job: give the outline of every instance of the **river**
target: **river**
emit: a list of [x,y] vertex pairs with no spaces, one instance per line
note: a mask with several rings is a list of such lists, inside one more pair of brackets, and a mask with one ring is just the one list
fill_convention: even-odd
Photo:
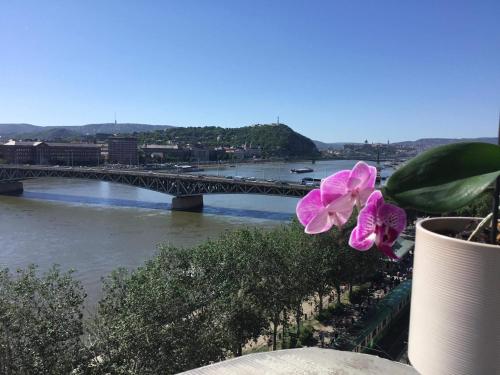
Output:
[[[34,263],[43,271],[55,263],[60,265],[63,270],[76,269],[75,277],[81,281],[88,295],[86,302],[87,306],[94,306],[100,295],[101,277],[105,276],[118,267],[135,268],[154,255],[158,244],[167,243],[177,246],[190,247],[217,236],[224,231],[246,226],[257,227],[272,227],[288,221],[293,217],[297,199],[292,198],[252,195],[205,195],[204,200],[205,207],[201,213],[170,211],[171,197],[164,194],[129,186],[104,182],[55,178],[43,178],[24,181],[25,192],[20,196],[0,196],[0,268],[8,267],[12,270]],[[356,161],[320,161],[313,165],[309,163],[285,163],[241,164],[233,168],[207,170],[200,173],[300,181],[304,177],[322,178],[336,171],[352,167]],[[312,167],[313,173],[296,175],[289,172],[291,168]]]

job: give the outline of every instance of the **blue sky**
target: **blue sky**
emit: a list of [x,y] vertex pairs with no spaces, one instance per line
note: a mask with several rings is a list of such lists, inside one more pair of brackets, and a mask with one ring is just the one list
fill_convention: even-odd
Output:
[[41,125],[69,125],[112,121],[115,111],[119,121],[186,126],[216,125],[229,127],[275,122],[276,118],[309,137],[327,142],[409,140],[425,137],[465,137],[496,136],[500,106],[500,1],[332,1],[215,0],[193,1],[66,0],[62,1],[0,1],[0,123],[23,122]]

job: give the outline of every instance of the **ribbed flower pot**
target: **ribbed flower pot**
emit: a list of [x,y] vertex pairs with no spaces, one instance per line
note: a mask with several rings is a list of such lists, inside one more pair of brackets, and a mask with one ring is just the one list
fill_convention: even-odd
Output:
[[470,218],[433,218],[422,220],[417,224],[411,305],[409,341],[409,358],[412,365],[422,374],[500,374],[500,246],[465,241],[452,238],[438,233],[454,232],[458,233],[472,221],[478,220]]

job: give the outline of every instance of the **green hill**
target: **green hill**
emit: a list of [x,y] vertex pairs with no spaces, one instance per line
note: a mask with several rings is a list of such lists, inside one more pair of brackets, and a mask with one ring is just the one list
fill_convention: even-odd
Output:
[[199,143],[211,148],[216,147],[240,147],[244,145],[255,148],[261,148],[265,157],[273,156],[297,158],[304,158],[317,157],[319,153],[313,141],[306,137],[294,131],[289,127],[283,124],[259,124],[255,125],[238,128],[206,127],[177,127],[145,133],[136,133],[141,143],[166,143],[169,141],[182,144],[195,144]]
[[6,137],[11,136],[17,135],[23,133],[33,132],[39,130],[40,127],[34,125],[22,123],[4,123],[0,124],[0,136]]

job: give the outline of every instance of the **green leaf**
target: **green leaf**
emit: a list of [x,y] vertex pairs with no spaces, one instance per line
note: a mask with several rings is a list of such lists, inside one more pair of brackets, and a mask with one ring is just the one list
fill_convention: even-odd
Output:
[[500,147],[492,144],[472,142],[468,143],[460,143],[437,147],[427,151],[412,159],[393,174],[389,179],[384,190],[385,194],[401,206],[431,213],[440,213],[453,211],[469,203],[491,185],[500,174]]

